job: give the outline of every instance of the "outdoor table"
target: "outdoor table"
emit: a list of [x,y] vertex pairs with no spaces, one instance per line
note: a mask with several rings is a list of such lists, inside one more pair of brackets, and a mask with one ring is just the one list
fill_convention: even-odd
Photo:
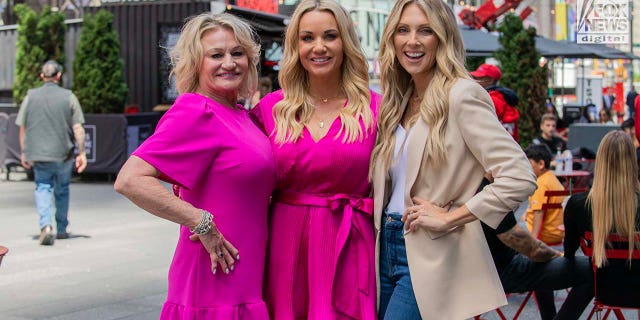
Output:
[[577,163],[581,164],[582,167],[581,170],[586,171],[592,172],[595,161],[594,159],[577,158],[573,158],[573,163]]
[[559,179],[564,177],[564,186],[571,191],[574,185],[582,186],[586,178],[591,175],[591,172],[584,170],[574,170],[570,172],[553,172]]

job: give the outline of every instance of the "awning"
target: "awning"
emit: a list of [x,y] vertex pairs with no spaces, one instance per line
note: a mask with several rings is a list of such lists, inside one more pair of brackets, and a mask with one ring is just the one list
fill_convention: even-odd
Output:
[[[631,54],[602,44],[577,44],[573,42],[563,41],[558,41],[540,36],[535,36],[536,48],[542,57],[553,58],[559,57],[570,58],[585,58],[608,59],[640,59],[640,57]],[[467,56],[481,56],[488,57],[501,48],[501,45],[498,40],[498,35],[477,29],[470,29],[462,25],[460,29]]]
[[554,40],[540,36],[536,36],[535,40],[536,42],[536,48],[542,56],[549,58],[563,57],[566,58],[601,58],[599,55],[575,43]]
[[465,27],[460,27],[460,31],[462,36],[465,49],[468,56],[474,56],[487,57],[492,56],[494,52],[501,48],[501,46],[498,41],[498,36],[479,29],[469,29]]
[[227,5],[225,11],[241,18],[249,22],[256,31],[261,37],[265,36],[276,39],[283,39],[285,30],[290,20],[290,17],[283,15],[266,13],[261,11],[254,10],[233,5]]
[[619,50],[615,48],[609,47],[603,44],[578,44],[580,46],[604,59],[640,59],[640,57],[634,55],[630,53]]

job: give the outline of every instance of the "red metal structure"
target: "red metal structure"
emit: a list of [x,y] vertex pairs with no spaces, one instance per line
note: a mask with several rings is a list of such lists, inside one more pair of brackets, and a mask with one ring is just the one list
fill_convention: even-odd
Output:
[[[492,31],[494,25],[499,16],[500,16],[511,10],[515,10],[523,0],[505,0],[503,4],[497,7],[494,4],[493,0],[488,0],[475,10],[469,9],[467,8],[462,10],[459,14],[459,16],[465,25],[469,26],[476,29],[486,28],[487,30]],[[523,20],[534,11],[527,5],[518,16]]]

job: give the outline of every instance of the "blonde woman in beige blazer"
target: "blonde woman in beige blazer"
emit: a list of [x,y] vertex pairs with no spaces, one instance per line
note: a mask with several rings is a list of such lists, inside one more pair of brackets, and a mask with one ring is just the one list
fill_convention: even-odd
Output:
[[[378,136],[371,162],[371,175],[374,187],[376,242],[376,259],[379,301],[379,315],[381,319],[465,319],[491,310],[507,302],[478,219],[496,228],[505,215],[525,200],[536,189],[535,178],[530,165],[521,149],[499,123],[489,96],[483,88],[470,79],[464,67],[464,49],[453,14],[442,0],[399,0],[391,11],[382,38],[379,58],[381,65],[381,84],[384,97],[380,111]],[[491,172],[496,181],[475,196],[476,190],[485,172]]]

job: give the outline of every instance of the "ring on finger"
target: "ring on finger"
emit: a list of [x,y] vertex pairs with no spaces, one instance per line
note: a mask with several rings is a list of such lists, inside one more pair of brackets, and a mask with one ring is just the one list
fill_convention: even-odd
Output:
[[223,258],[224,256],[224,254],[222,252],[218,252],[217,255],[219,258]]

